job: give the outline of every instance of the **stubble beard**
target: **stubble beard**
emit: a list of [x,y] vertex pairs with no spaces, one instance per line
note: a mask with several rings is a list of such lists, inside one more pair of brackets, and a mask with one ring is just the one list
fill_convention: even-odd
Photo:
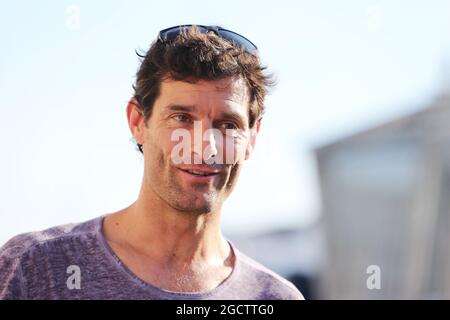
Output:
[[[158,161],[158,170],[155,170],[156,174],[156,179],[150,179],[155,182],[152,188],[158,195],[162,199],[171,207],[182,213],[197,215],[201,215],[210,213],[219,208],[222,202],[221,195],[224,190],[219,189],[215,184],[210,186],[206,183],[192,183],[185,185],[181,179],[179,170],[171,164],[169,160],[166,160],[163,154],[160,154]],[[219,186],[225,185],[225,181],[221,180]],[[227,180],[225,176],[219,178]]]

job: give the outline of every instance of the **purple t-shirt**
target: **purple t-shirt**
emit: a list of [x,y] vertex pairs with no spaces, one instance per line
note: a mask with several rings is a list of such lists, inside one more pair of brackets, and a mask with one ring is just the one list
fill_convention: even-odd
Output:
[[229,242],[236,257],[233,270],[229,277],[214,289],[206,292],[172,292],[158,288],[142,280],[129,270],[112,250],[105,239],[102,230],[104,215],[95,219],[77,224],[70,224],[51,228],[44,231],[28,233],[16,236],[6,243],[0,250],[0,299],[169,299],[235,299],[252,300],[303,299],[302,295],[293,284],[242,253]]

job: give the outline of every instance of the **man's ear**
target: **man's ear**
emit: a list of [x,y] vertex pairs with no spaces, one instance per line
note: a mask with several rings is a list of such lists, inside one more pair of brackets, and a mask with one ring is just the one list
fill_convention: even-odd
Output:
[[126,110],[128,123],[130,130],[138,144],[144,144],[144,116],[141,108],[136,99],[134,97],[128,101]]
[[248,160],[249,159],[251,154],[252,154],[255,147],[256,141],[257,136],[259,132],[261,123],[261,120],[257,120],[257,121],[252,129],[251,128],[250,135],[250,140],[247,146],[245,158],[245,160]]

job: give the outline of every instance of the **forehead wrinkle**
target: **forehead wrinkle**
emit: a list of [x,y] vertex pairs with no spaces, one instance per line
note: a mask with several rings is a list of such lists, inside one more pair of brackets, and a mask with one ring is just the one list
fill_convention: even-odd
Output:
[[[171,92],[166,92],[169,93],[184,92],[190,94],[193,92],[199,93],[212,92],[217,92],[221,93],[228,89],[231,90],[225,93],[228,95],[239,96],[241,99],[245,96],[249,96],[249,89],[247,84],[243,78],[235,76],[235,77],[209,81],[207,80],[200,80],[195,83],[191,83],[183,81],[168,80],[162,81],[162,91],[171,90]],[[170,83],[175,84],[175,87],[166,85]],[[206,86],[196,86],[204,84]]]
[[[241,77],[236,79],[205,81],[201,80],[194,84],[181,81],[163,81],[167,85],[163,85],[162,94],[165,98],[162,102],[165,107],[172,104],[195,106],[198,108],[194,112],[205,110],[199,106],[208,106],[207,111],[209,118],[215,110],[222,112],[224,107],[234,112],[238,112],[244,119],[248,119],[249,105],[249,89]],[[212,106],[220,106],[220,108],[209,108]],[[240,106],[242,106],[246,109],[244,112]],[[176,85],[168,85],[170,83]]]

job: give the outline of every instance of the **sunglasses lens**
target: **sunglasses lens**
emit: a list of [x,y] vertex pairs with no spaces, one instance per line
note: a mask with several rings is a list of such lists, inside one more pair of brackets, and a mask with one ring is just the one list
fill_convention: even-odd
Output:
[[[216,27],[215,28],[197,25],[200,31],[205,33],[209,31],[213,31],[217,33],[224,39],[231,42],[235,45],[243,47],[247,51],[251,53],[255,53],[257,51],[257,47],[250,41],[244,37],[234,32],[224,29]],[[183,25],[179,26],[173,27],[160,31],[159,36],[162,40],[172,40],[176,38],[180,33],[181,29],[186,29],[193,25]]]
[[[177,26],[166,29],[163,30],[159,32],[159,35],[162,40],[172,40],[176,38],[181,32],[181,30],[187,31],[188,28],[192,26],[193,25],[180,25],[182,26]],[[202,32],[206,33],[208,30],[205,26],[197,25],[197,28]]]
[[244,37],[238,34],[228,30],[220,29],[219,32],[220,36],[225,39],[229,41],[234,43],[234,44],[242,47],[247,51],[252,53],[253,52],[257,51],[257,47],[250,41]]
[[166,29],[160,31],[159,35],[162,40],[172,40],[177,37],[180,33],[181,28],[183,28],[183,26],[178,26]]

